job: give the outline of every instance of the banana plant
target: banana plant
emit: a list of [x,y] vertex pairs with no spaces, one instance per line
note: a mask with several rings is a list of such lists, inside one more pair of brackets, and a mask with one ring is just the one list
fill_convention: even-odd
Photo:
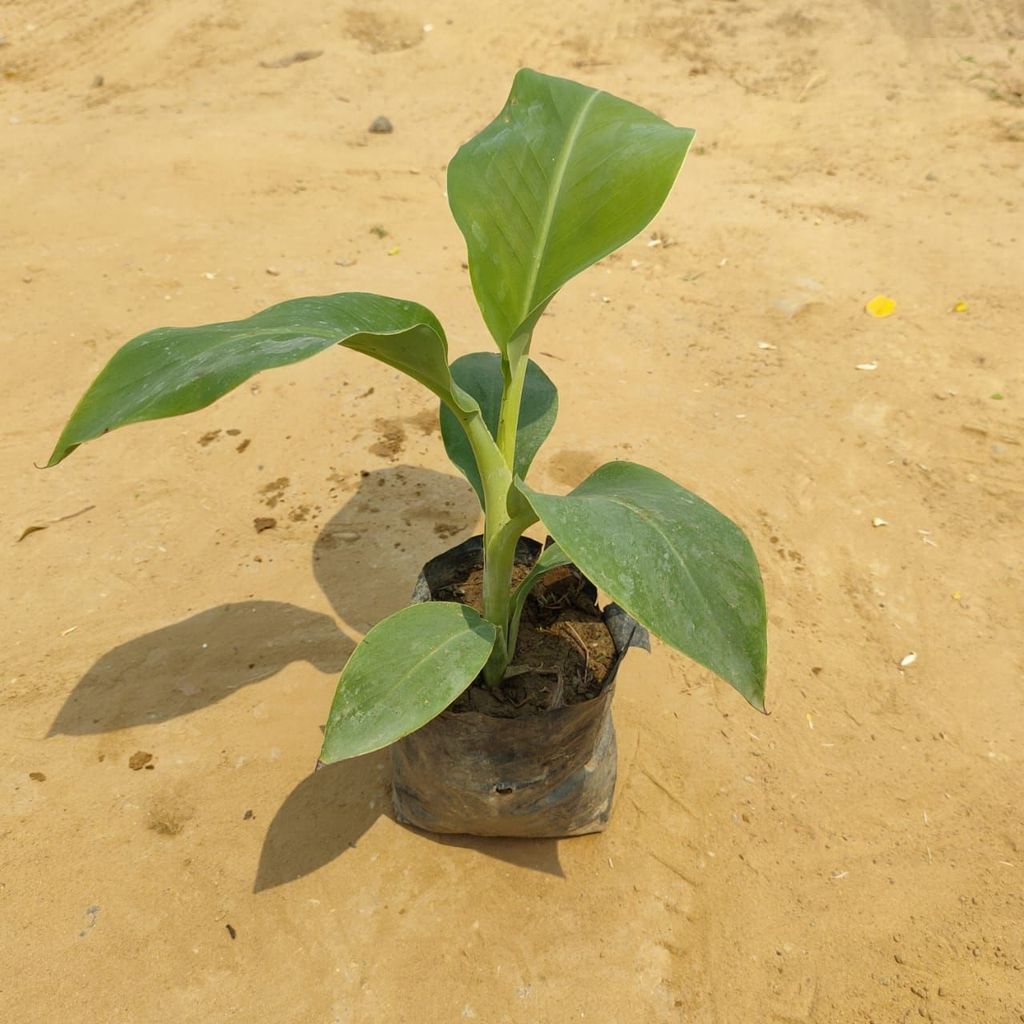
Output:
[[[478,496],[484,515],[483,613],[450,601],[413,605],[383,620],[369,631],[345,665],[330,713],[320,760],[329,763],[383,748],[435,718],[476,680],[498,688],[514,655],[520,615],[530,589],[547,569],[571,563],[656,636],[726,680],[758,710],[763,710],[766,663],[766,612],[761,577],[752,547],[739,527],[703,500],[653,469],[622,460],[603,465],[567,495],[544,493],[526,482],[531,465],[556,420],[557,388],[529,354],[540,316],[565,283],[642,231],[664,205],[694,134],[607,92],[526,69],[516,75],[509,97],[493,123],[460,148],[448,167],[448,199],[466,243],[473,292],[497,350],[473,353],[449,363],[446,335],[435,314],[415,302],[358,292],[291,299],[244,319],[202,326],[160,328],[141,334],[118,350],[78,402],[47,464],[54,467],[82,443],[129,424],[200,410],[262,370],[294,363],[338,345],[364,353],[411,376],[438,397],[443,446]],[[513,589],[512,576],[517,539],[539,521],[553,540],[529,575]]]

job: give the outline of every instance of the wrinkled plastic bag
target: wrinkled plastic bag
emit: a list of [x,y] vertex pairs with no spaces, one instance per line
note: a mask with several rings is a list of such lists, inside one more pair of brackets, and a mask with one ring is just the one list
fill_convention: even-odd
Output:
[[[623,657],[632,645],[650,649],[647,631],[615,604],[603,612],[617,652],[599,695],[586,701],[518,718],[499,718],[476,711],[447,711],[391,747],[394,806],[398,822],[436,833],[515,837],[563,837],[603,831],[609,819],[616,782],[617,752],[611,709],[615,678]],[[428,562],[417,581],[412,602],[425,602],[442,588],[463,581],[472,570],[482,566],[482,540],[477,536]],[[515,555],[518,563],[531,566],[543,548],[536,542],[523,537]]]

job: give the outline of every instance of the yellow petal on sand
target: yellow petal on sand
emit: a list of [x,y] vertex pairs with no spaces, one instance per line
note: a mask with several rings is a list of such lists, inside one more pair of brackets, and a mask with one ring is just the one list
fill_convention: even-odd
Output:
[[896,306],[895,300],[888,296],[879,294],[869,300],[865,305],[865,311],[871,316],[877,318],[885,318],[890,316],[895,312]]
[[968,306],[967,302],[963,301],[958,301],[952,306],[952,311],[956,313],[964,313],[968,311]]

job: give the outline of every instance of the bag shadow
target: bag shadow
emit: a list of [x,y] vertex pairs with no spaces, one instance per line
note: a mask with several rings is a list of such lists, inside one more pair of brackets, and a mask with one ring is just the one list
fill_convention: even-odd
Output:
[[[275,815],[266,834],[253,887],[254,894],[283,885],[309,875],[352,849],[380,816],[394,819],[390,796],[388,751],[384,750],[319,768],[304,779],[288,796]],[[458,835],[438,835],[407,826],[416,834],[441,846],[469,849],[516,866],[564,877],[558,854],[558,840],[503,839]]]

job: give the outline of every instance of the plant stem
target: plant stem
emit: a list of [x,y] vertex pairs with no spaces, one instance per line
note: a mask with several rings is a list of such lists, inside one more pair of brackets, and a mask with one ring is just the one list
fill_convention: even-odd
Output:
[[[500,451],[510,469],[514,471],[519,416],[529,359],[527,354],[503,358],[504,386],[497,435],[497,443]],[[529,341],[528,336],[525,344],[528,352]],[[513,350],[517,347],[514,343],[508,347]]]
[[538,520],[531,510],[505,519],[505,523],[488,534],[485,520],[484,557],[484,617],[499,626],[499,634],[490,658],[484,669],[484,678],[488,685],[495,686],[500,682],[515,652],[515,643],[510,634],[513,589],[512,580],[517,544],[525,529]]
[[516,502],[511,469],[504,455],[496,445],[479,412],[469,413],[457,411],[474,453],[478,465],[484,496],[484,553],[483,616],[497,628],[498,635],[490,658],[484,669],[484,679],[489,686],[499,685],[514,651],[507,649],[512,591],[511,583],[517,543],[524,530],[538,520],[531,508],[522,500]]

